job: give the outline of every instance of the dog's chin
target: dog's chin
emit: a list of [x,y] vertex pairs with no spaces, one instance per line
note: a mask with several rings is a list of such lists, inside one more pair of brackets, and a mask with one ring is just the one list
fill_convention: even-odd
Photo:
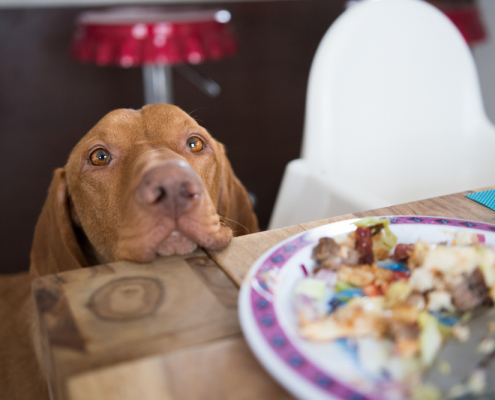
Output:
[[130,229],[126,231],[122,231],[117,244],[115,255],[115,261],[130,261],[142,263],[149,263],[155,260],[159,256],[184,255],[194,252],[199,247],[216,251],[222,250],[229,244],[232,237],[232,232],[230,228],[217,224],[203,224],[195,222],[189,224],[185,223],[166,223],[162,222],[150,229]]
[[130,237],[120,238],[114,260],[119,261],[123,260],[142,263],[150,263],[160,256],[182,255],[190,253],[194,251],[198,248],[198,244],[194,240],[189,238],[182,233],[175,229],[174,225],[168,226],[160,225],[147,230],[146,234],[138,234],[135,232]]
[[155,253],[160,256],[181,255],[191,253],[198,248],[198,244],[193,241],[181,233],[177,231],[173,231],[164,241],[160,243]]
[[183,255],[193,252],[199,247],[214,251],[220,251],[227,247],[233,236],[232,230],[221,223],[215,207],[208,196],[201,196],[201,202],[192,207],[177,218],[172,218],[166,215],[137,208],[126,220],[130,221],[125,226],[120,228],[115,254],[117,260],[125,260],[146,263],[152,262],[158,256]]

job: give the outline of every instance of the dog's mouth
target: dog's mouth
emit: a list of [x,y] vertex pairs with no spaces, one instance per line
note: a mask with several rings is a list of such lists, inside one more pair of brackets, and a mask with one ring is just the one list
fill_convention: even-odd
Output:
[[129,199],[123,220],[126,224],[119,229],[115,259],[120,260],[128,260],[142,262],[151,262],[157,255],[164,256],[192,253],[198,246],[210,250],[221,250],[229,244],[233,235],[232,230],[220,223],[220,218],[211,198],[205,188],[203,183],[188,163],[180,159],[168,159],[170,160],[147,161],[138,173],[135,188],[129,195]]
[[194,251],[198,248],[198,244],[193,241],[179,231],[175,230],[163,241],[161,242],[156,251],[156,256],[168,256],[176,254],[186,254],[190,253]]
[[148,263],[152,261],[158,256],[181,255],[191,253],[199,247],[215,251],[223,250],[231,241],[233,234],[232,230],[220,222],[220,218],[208,194],[204,192],[194,198],[194,203],[184,212],[179,215],[169,215],[163,212],[160,207],[142,207],[139,203],[131,207],[131,217],[125,219],[128,223],[119,230],[118,240],[115,255],[115,260],[125,260]]
[[197,219],[192,215],[175,221],[164,217],[153,226],[143,224],[122,229],[117,245],[116,260],[126,260],[138,262],[149,263],[159,256],[183,255],[195,251],[199,246],[208,250],[219,251],[227,247],[232,238],[233,234],[231,229],[220,224],[219,217],[216,215]]

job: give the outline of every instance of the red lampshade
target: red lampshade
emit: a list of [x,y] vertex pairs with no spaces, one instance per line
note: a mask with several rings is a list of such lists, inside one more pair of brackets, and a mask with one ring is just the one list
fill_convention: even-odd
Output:
[[82,14],[77,21],[77,28],[72,45],[72,55],[81,62],[94,63],[101,66],[110,65],[118,65],[124,67],[139,66],[148,64],[171,65],[184,64],[197,64],[205,61],[219,59],[234,54],[237,50],[237,43],[229,25],[230,15],[226,10],[176,11],[171,12],[160,8],[119,8],[100,12],[90,12]]
[[486,38],[486,33],[480,13],[476,4],[461,4],[458,6],[452,5],[449,7],[441,7],[441,9],[445,14],[457,27],[468,44],[471,45],[481,42]]

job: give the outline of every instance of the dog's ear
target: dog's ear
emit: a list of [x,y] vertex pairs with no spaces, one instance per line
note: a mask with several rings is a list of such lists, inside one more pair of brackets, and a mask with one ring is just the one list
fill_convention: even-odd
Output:
[[220,192],[218,206],[218,214],[223,217],[222,222],[231,228],[235,236],[254,233],[259,231],[258,221],[253,209],[251,200],[246,190],[234,173],[229,161],[226,157],[224,147],[220,143],[221,153],[221,171]]
[[61,168],[55,171],[53,179],[49,188],[48,195],[35,229],[34,237],[30,257],[31,261],[30,268],[30,272],[32,276],[39,276],[56,273],[67,270],[75,269],[87,266],[87,262],[77,240],[72,220],[70,214],[68,191],[64,170]]

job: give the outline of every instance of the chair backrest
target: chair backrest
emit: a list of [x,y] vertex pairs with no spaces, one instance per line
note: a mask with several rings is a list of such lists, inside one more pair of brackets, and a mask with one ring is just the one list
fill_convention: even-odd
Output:
[[486,148],[489,143],[494,144],[495,131],[485,115],[475,64],[469,49],[456,27],[436,8],[421,0],[368,0],[351,7],[339,17],[323,37],[313,61],[308,86],[302,157],[317,169],[336,174],[372,192],[379,191],[382,197],[396,203],[468,189],[483,184],[487,179],[478,175],[483,163],[490,162],[493,179],[491,185],[495,183],[493,155]]

